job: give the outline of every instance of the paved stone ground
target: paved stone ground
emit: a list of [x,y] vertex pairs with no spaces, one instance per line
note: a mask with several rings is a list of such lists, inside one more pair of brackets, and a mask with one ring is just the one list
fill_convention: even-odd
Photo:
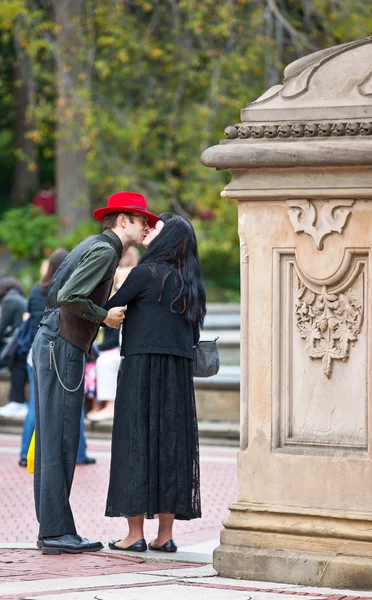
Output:
[[[43,556],[35,547],[37,528],[34,516],[32,488],[32,476],[18,466],[19,436],[0,434],[0,600],[159,600],[175,599],[180,600],[291,600],[295,597],[299,600],[363,600],[372,599],[372,593],[300,587],[283,583],[279,584],[219,578],[211,565],[213,547],[217,546],[222,521],[228,513],[228,505],[237,499],[236,448],[205,447],[201,448],[201,482],[203,518],[190,522],[176,522],[175,537],[180,551],[173,555],[164,555],[150,551],[137,555],[113,552],[106,548],[102,552],[79,555]],[[89,444],[90,455],[97,457],[97,465],[77,468],[73,487],[72,502],[78,528],[81,534],[106,541],[124,535],[126,531],[125,520],[103,518],[108,479],[110,449],[108,442],[93,440]],[[146,536],[149,541],[155,534],[157,524],[155,520],[146,522]]]
[[[219,534],[222,527],[222,521],[228,514],[228,506],[237,499],[236,448],[204,447],[201,450],[201,477],[202,519],[190,521],[176,521],[174,531],[178,546],[190,546],[202,542],[218,544]],[[71,502],[78,531],[82,536],[106,541],[124,536],[127,532],[125,519],[104,517],[104,513],[108,482],[110,458],[110,443],[105,440],[88,440],[88,454],[97,458],[97,465],[76,467],[72,491]],[[34,543],[37,535],[37,524],[34,516],[33,493],[33,477],[27,473],[26,469],[18,466],[19,436],[0,434],[0,474],[1,490],[0,513],[0,542]],[[158,520],[148,520],[145,524],[146,536],[148,540],[155,536]]]
[[139,600],[154,599],[202,600],[292,600],[349,600],[366,600],[372,598],[372,593],[360,593],[348,591],[310,588],[289,585],[227,579],[218,577],[210,564],[205,565],[177,560],[175,556],[164,562],[151,563],[141,556],[135,556],[102,551],[98,553],[79,555],[44,556],[37,550],[0,550],[0,600]]

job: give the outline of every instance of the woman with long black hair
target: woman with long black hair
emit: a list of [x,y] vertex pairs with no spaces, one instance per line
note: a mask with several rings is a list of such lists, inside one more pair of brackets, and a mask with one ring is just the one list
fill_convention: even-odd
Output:
[[173,519],[189,520],[200,517],[199,459],[198,434],[192,371],[193,345],[198,341],[206,310],[205,290],[201,278],[196,238],[191,224],[180,216],[163,214],[154,229],[149,232],[143,243],[148,249],[137,267],[133,269],[120,289],[105,307],[127,306],[121,350],[122,360],[118,380],[113,431],[111,469],[106,511],[106,517],[126,516],[130,533],[124,538],[108,544],[112,549],[142,551],[147,549],[143,531],[144,519],[159,515],[158,537],[148,546],[152,550],[175,552],[177,548],[172,536]]

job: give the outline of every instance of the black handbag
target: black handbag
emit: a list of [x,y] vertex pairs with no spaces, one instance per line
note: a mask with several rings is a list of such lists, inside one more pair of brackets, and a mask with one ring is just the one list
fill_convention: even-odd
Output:
[[218,337],[214,341],[199,341],[193,348],[193,377],[209,377],[217,374],[220,367],[220,357],[217,343]]

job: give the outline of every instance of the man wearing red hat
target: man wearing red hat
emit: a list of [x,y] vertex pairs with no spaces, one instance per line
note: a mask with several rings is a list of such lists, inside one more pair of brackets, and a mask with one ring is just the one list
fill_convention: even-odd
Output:
[[94,211],[94,217],[103,224],[103,233],[91,236],[76,246],[68,255],[57,271],[49,287],[45,312],[33,344],[33,357],[35,384],[35,410],[36,434],[34,489],[36,513],[40,528],[37,544],[44,554],[78,553],[101,550],[104,546],[98,541],[90,541],[77,535],[69,500],[77,454],[83,397],[85,362],[99,327],[102,323],[118,329],[124,318],[124,307],[117,307],[107,311],[103,308],[109,297],[116,268],[122,256],[130,246],[140,246],[148,230],[158,221],[158,217],[147,211],[146,199],[140,194],[133,192],[118,192],[109,197],[106,207]]

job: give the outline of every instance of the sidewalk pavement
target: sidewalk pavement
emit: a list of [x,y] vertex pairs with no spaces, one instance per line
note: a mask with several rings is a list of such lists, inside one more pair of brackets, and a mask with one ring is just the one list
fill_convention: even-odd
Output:
[[[222,521],[229,515],[228,506],[237,500],[236,448],[205,446],[200,449],[202,518],[190,521],[175,521],[174,535],[177,546],[192,549],[195,544],[199,544],[199,549],[202,553],[204,548],[200,544],[206,543],[207,552],[210,552],[210,543],[214,547],[218,546],[219,535],[222,528]],[[104,517],[110,465],[110,440],[88,439],[88,455],[97,458],[97,465],[80,465],[76,467],[71,497],[71,503],[78,532],[85,537],[106,541],[125,537],[127,531],[125,519]],[[33,487],[33,476],[27,473],[26,469],[18,466],[20,436],[0,434],[0,480],[1,484],[0,511],[0,542],[23,543],[27,542],[34,545],[38,531],[34,510]],[[145,521],[146,539],[150,540],[156,537],[157,519]]]
[[45,556],[36,550],[12,549],[8,550],[2,549],[0,553],[0,600],[156,600],[160,599],[195,600],[365,600],[372,598],[372,592],[359,593],[350,591],[303,587],[281,583],[275,584],[218,577],[210,563],[204,564],[198,562],[198,554],[182,552],[170,557],[161,557],[157,563],[151,551],[138,555],[114,552],[106,549],[100,552],[78,555]]
[[[358,592],[302,587],[281,583],[269,583],[220,578],[212,568],[212,551],[217,546],[222,521],[228,513],[228,505],[237,499],[236,448],[202,447],[201,452],[201,485],[203,518],[189,522],[176,522],[174,537],[180,550],[176,553],[167,555],[150,551],[139,554],[111,551],[106,547],[100,552],[75,555],[45,556],[35,548],[37,528],[34,516],[32,492],[32,477],[17,464],[19,440],[18,436],[0,435],[0,467],[1,489],[0,512],[0,600],[145,600],[150,599],[207,600],[292,600],[296,595],[296,600],[360,600],[372,598],[372,592]],[[73,486],[72,503],[79,532],[83,535],[105,541],[124,536],[126,532],[125,520],[103,518],[109,466],[109,444],[103,440],[89,442],[91,455],[97,458],[97,466],[78,466]],[[157,524],[155,520],[145,522],[146,537],[149,542],[155,534]]]

